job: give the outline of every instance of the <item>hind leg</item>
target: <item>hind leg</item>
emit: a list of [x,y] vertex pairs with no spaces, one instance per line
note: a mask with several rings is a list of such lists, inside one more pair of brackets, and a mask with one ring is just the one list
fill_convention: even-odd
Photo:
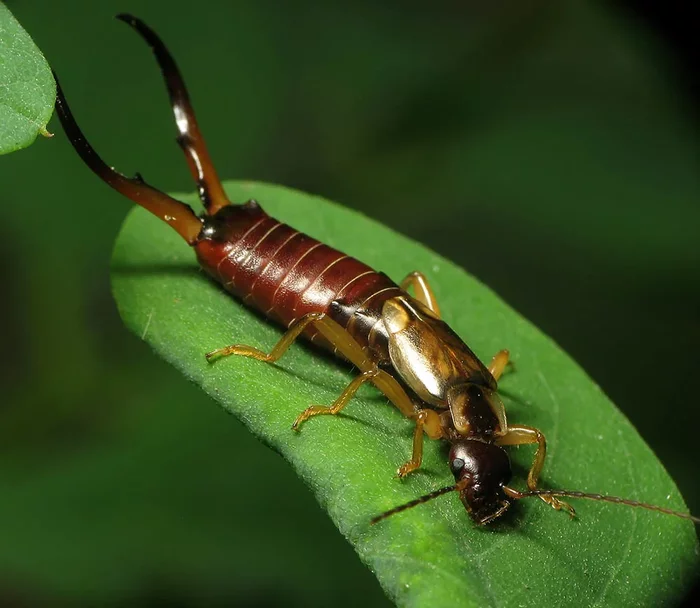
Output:
[[[269,353],[251,346],[238,344],[214,350],[205,355],[208,361],[231,355],[247,356],[263,362],[272,363],[280,359],[288,349],[307,327],[312,326],[317,331],[347,359],[363,373],[357,378],[358,384],[351,383],[331,408],[339,412],[364,382],[370,381],[385,394],[404,416],[414,419],[417,411],[412,401],[397,381],[388,373],[378,368],[376,363],[348,332],[324,313],[310,313],[295,321]],[[320,413],[329,413],[325,411],[305,415],[304,420]]]

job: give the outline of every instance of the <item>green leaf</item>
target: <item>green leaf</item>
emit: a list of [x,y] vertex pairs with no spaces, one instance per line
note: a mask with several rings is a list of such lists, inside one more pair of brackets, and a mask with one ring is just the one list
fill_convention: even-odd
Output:
[[[150,343],[156,351],[243,421],[254,434],[284,456],[312,489],[335,523],[395,602],[403,606],[537,606],[553,604],[585,606],[655,605],[675,599],[691,581],[698,562],[697,536],[691,523],[633,508],[578,500],[578,519],[572,520],[535,499],[516,505],[502,520],[482,529],[474,526],[454,493],[369,527],[371,516],[451,482],[443,445],[428,440],[423,468],[402,482],[394,472],[410,456],[412,425],[371,388],[363,389],[340,417],[311,419],[297,435],[289,428],[296,415],[310,404],[330,404],[353,375],[349,369],[311,349],[295,345],[276,367],[236,356],[207,365],[203,353],[234,342],[270,349],[282,332],[238,303],[198,270],[193,253],[173,230],[139,208],[131,211],[116,244],[113,261],[113,289],[122,316],[129,328]],[[683,510],[684,505],[673,482],[634,429],[584,372],[555,344],[464,271],[425,248],[356,213],[313,196],[275,186],[250,183],[229,183],[226,188],[234,202],[255,198],[272,215],[372,265],[397,280],[416,268],[428,274],[446,320],[484,360],[504,346],[511,350],[516,369],[500,382],[510,420],[539,427],[549,439],[549,453],[542,480],[544,486],[613,494]],[[523,487],[532,449],[511,449],[518,487]],[[661,377],[646,380],[656,399],[667,385]],[[232,485],[244,462],[229,462]],[[277,508],[283,516],[286,498],[280,495]],[[268,483],[275,484],[275,471],[269,471]],[[178,197],[194,205],[194,195]],[[466,248],[471,227],[464,226]]]
[[55,84],[50,68],[41,52],[35,45],[30,37],[2,2],[0,2],[0,155],[24,148],[30,145],[40,133],[45,136],[50,136],[46,130],[46,126],[52,114],[55,100]]

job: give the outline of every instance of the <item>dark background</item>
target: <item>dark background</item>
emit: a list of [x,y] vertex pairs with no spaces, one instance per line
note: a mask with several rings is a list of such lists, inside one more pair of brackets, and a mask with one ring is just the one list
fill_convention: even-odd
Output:
[[[320,194],[356,209],[424,243],[467,268],[563,346],[586,369],[634,423],[677,482],[692,511],[700,513],[696,444],[700,410],[694,385],[700,336],[700,195],[697,56],[693,51],[690,12],[682,3],[501,0],[497,2],[253,2],[103,1],[6,2],[58,71],[79,123],[106,160],[128,173],[139,169],[151,183],[173,192],[193,189],[173,136],[174,131],[159,74],[144,44],[112,15],[128,10],[148,21],[168,43],[183,71],[221,176],[275,182]],[[49,127],[57,136],[0,160],[0,318],[4,319],[0,372],[0,604],[203,605],[387,605],[379,587],[288,467],[122,327],[108,289],[111,245],[130,206],[82,167],[54,120]]]

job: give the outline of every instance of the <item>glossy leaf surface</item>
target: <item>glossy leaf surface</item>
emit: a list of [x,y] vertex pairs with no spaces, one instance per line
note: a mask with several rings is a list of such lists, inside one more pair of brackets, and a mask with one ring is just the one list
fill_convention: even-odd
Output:
[[46,134],[46,125],[53,111],[55,95],[55,84],[49,67],[41,52],[4,4],[0,1],[0,155],[26,147],[32,143],[39,133]]
[[[515,506],[501,521],[484,529],[473,526],[456,495],[450,495],[370,527],[371,516],[451,482],[442,444],[428,441],[423,470],[400,483],[394,472],[410,455],[412,425],[371,388],[364,389],[340,417],[313,419],[297,435],[289,428],[296,415],[310,404],[330,404],[353,375],[349,369],[309,348],[295,345],[276,367],[233,356],[209,366],[203,353],[234,342],[270,349],[282,332],[238,303],[199,271],[192,251],[172,230],[139,208],[128,216],[116,245],[113,262],[113,291],[126,324],[291,463],[368,566],[374,571],[390,597],[403,606],[655,605],[676,597],[691,582],[699,551],[694,527],[687,522],[626,507],[583,501],[575,503],[580,517],[573,521],[534,499]],[[241,202],[254,197],[272,215],[372,265],[398,281],[411,270],[421,270],[432,280],[444,317],[483,360],[504,346],[511,350],[516,370],[502,378],[501,387],[510,420],[539,427],[548,436],[549,452],[542,485],[612,494],[684,509],[675,486],[638,434],[585,373],[556,345],[467,273],[429,250],[360,215],[316,197],[275,186],[247,183],[228,183],[231,200]],[[518,487],[523,487],[532,449],[511,449]],[[230,462],[232,484],[244,462]],[[179,197],[193,204],[193,196]]]

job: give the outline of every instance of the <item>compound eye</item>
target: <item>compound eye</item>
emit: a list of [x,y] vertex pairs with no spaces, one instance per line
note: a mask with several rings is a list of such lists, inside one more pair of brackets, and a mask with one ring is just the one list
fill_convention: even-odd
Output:
[[450,468],[453,475],[459,474],[465,465],[465,461],[460,458],[454,458],[450,463]]

